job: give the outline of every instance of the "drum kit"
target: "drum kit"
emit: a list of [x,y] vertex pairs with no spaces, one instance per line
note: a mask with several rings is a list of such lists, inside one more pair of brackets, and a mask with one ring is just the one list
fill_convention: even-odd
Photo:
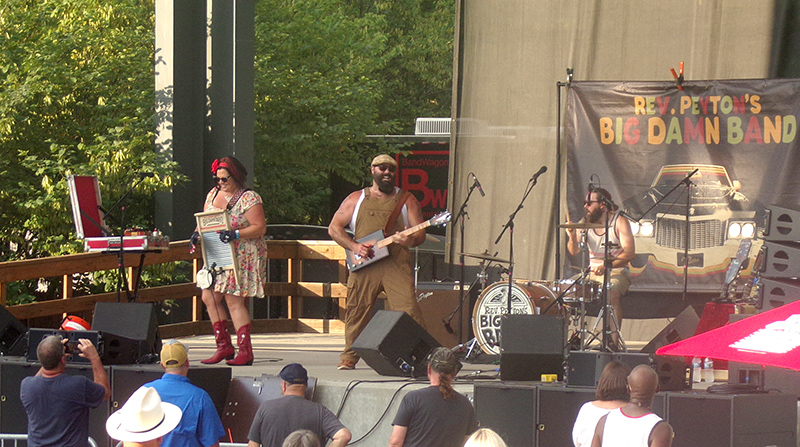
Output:
[[[584,264],[581,274],[574,278],[555,280],[530,280],[516,279],[512,281],[502,280],[486,286],[486,263],[509,264],[508,260],[484,253],[462,253],[464,256],[481,260],[481,270],[477,277],[483,284],[483,288],[473,308],[472,319],[473,339],[455,348],[462,348],[467,361],[482,354],[500,355],[501,317],[509,312],[515,315],[519,314],[538,315],[543,314],[564,316],[569,323],[570,348],[587,351],[597,341],[603,349],[603,330],[598,331],[598,326],[604,319],[604,312],[608,313],[607,317],[614,320],[614,328],[619,327],[612,307],[608,305],[602,306],[592,329],[587,329],[586,319],[587,305],[602,304],[604,289],[602,283],[588,279],[590,269]],[[566,223],[558,227],[579,229],[602,228],[604,224],[582,223]],[[625,349],[624,341],[620,334],[616,331],[621,349]],[[585,251],[585,240],[579,245]],[[510,307],[508,303],[509,295],[511,300]]]

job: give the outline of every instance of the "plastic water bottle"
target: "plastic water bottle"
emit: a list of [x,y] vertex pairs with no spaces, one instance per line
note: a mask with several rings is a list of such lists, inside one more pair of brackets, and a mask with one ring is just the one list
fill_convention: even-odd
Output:
[[708,358],[705,358],[703,366],[704,372],[704,382],[714,382],[714,368],[712,359]]
[[694,357],[692,360],[692,378],[693,382],[701,382],[701,361],[698,357]]

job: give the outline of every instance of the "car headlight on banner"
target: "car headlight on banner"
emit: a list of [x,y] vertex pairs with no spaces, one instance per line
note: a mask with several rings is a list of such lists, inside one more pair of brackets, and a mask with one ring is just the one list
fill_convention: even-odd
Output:
[[755,224],[751,222],[730,222],[728,228],[728,238],[752,238],[755,234]]
[[643,220],[640,222],[631,221],[631,228],[633,236],[649,237],[653,236],[654,232],[654,226],[652,220]]

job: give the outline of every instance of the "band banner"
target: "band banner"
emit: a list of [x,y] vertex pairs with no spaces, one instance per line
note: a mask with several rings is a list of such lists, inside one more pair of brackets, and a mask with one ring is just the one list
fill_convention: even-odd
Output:
[[[797,209],[800,186],[797,128],[800,111],[800,80],[779,79],[767,80],[686,81],[680,90],[674,82],[572,82],[567,92],[565,125],[567,156],[567,198],[569,214],[574,222],[584,215],[582,206],[589,181],[610,191],[613,201],[632,219],[637,254],[630,266],[633,280],[631,290],[682,291],[684,264],[688,261],[688,284],[691,291],[719,291],[729,265],[743,239],[754,239],[751,253],[755,254],[760,246],[757,236],[764,228],[766,211],[773,204]],[[645,216],[646,211],[696,169],[689,186],[681,185]],[[689,209],[689,257],[685,257],[687,201],[687,189],[690,193]],[[567,258],[567,267],[578,264],[576,260]]]

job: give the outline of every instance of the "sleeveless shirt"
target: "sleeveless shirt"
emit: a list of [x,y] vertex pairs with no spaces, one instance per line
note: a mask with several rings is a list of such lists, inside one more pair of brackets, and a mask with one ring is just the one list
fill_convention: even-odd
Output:
[[627,416],[619,409],[615,409],[608,413],[603,431],[602,447],[648,447],[650,435],[655,427],[662,419],[654,413],[650,413],[639,417],[631,417]]
[[[602,258],[605,254],[604,243],[605,245],[605,235],[598,235],[595,229],[589,229],[586,233],[586,242],[590,255],[590,267],[594,268],[603,264]],[[619,235],[616,229],[616,223],[621,211],[616,211],[609,223],[609,229],[611,229],[609,236],[609,256],[615,257],[623,253],[623,249],[621,245]]]

